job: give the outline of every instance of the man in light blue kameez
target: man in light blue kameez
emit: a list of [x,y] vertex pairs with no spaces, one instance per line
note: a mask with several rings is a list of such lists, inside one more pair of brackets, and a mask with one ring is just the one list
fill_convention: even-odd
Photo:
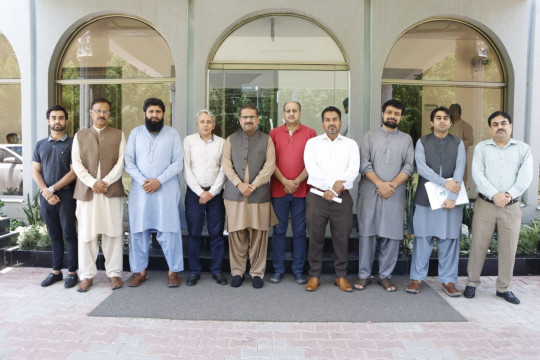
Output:
[[179,208],[181,199],[180,185],[178,175],[183,170],[183,150],[180,136],[175,129],[164,125],[165,104],[159,99],[151,98],[144,102],[143,109],[145,116],[145,124],[137,127],[130,133],[125,154],[125,169],[132,177],[131,189],[129,195],[129,209],[130,237],[129,258],[131,271],[135,273],[129,287],[136,287],[146,280],[150,241],[150,230],[157,230],[157,239],[161,246],[169,267],[168,287],[177,287],[181,284],[177,273],[183,270],[183,262],[182,239]]
[[[430,256],[434,245],[434,237],[437,237],[438,259],[438,273],[442,286],[442,290],[448,295],[454,297],[460,296],[460,292],[456,288],[458,270],[460,233],[463,212],[461,206],[456,206],[456,200],[460,191],[464,173],[466,161],[465,148],[462,140],[455,136],[448,134],[452,121],[450,110],[444,107],[438,107],[431,112],[431,124],[433,128],[433,133],[422,137],[417,143],[415,153],[416,164],[419,176],[418,185],[414,200],[415,208],[413,223],[415,237],[413,247],[413,254],[410,273],[410,281],[406,291],[414,294],[418,293],[422,282],[427,276]],[[447,197],[442,203],[440,209],[432,210],[425,186],[426,182],[431,182],[444,187],[447,191]]]

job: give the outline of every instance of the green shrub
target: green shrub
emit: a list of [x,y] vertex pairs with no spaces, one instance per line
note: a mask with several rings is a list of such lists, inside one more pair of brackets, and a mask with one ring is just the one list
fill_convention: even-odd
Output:
[[15,230],[19,232],[17,243],[21,249],[32,249],[38,247],[51,248],[51,243],[46,227],[43,223],[38,223],[24,227],[20,227]]
[[538,240],[540,237],[540,222],[534,221],[527,225],[524,225],[520,231],[518,244],[517,247],[517,255],[529,255],[533,254],[537,251],[538,245]]

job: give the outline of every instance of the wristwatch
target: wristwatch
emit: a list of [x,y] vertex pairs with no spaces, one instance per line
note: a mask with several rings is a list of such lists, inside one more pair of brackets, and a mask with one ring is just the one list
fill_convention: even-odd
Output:
[[51,186],[53,185],[49,186],[48,190],[53,193],[55,192],[55,190],[53,186]]

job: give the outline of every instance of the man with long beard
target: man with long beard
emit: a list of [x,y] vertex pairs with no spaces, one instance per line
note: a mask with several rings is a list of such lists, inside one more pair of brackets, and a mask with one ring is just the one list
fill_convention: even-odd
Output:
[[128,286],[137,287],[146,280],[150,241],[150,229],[157,229],[157,239],[161,246],[169,267],[168,287],[176,287],[180,286],[179,272],[183,270],[183,262],[182,239],[179,210],[181,195],[178,174],[183,170],[183,150],[180,136],[174,128],[164,125],[165,106],[161,99],[151,98],[144,101],[143,110],[145,117],[145,125],[139,126],[132,131],[128,140],[125,156],[125,170],[133,177],[129,197],[130,244],[129,253],[130,268],[134,275]]

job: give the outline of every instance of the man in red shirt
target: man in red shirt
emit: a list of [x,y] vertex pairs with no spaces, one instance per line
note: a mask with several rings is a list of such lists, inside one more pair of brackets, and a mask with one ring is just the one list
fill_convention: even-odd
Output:
[[271,283],[279,283],[285,271],[285,248],[287,227],[290,213],[293,236],[293,255],[292,270],[297,284],[305,284],[307,281],[303,273],[306,255],[306,222],[305,218],[306,208],[307,185],[306,181],[308,176],[303,160],[304,150],[307,141],[317,135],[315,130],[301,124],[301,105],[295,101],[289,101],[284,106],[284,116],[285,124],[272,130],[270,134],[275,146],[276,160],[276,167],[271,182],[271,189],[272,203],[279,222],[273,227],[272,244],[274,273],[270,280]]

